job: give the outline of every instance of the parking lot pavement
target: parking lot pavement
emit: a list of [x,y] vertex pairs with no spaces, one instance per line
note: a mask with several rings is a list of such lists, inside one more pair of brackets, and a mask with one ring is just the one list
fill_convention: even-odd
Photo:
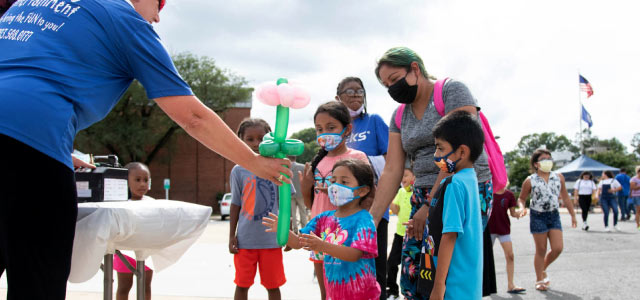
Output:
[[[529,229],[529,217],[519,220],[512,219],[512,237],[515,256],[515,283],[527,289],[526,294],[514,295],[506,293],[507,285],[504,255],[500,245],[494,245],[494,252],[499,293],[484,299],[572,299],[640,299],[637,289],[640,264],[640,232],[635,227],[635,222],[620,222],[621,232],[605,233],[601,214],[591,214],[589,218],[590,232],[570,228],[570,215],[561,213],[564,237],[564,251],[548,271],[552,283],[549,292],[539,292],[534,289],[535,275],[533,268],[534,245]],[[211,220],[203,235],[176,264],[154,275],[152,286],[154,299],[164,300],[189,299],[232,299],[235,288],[233,281],[234,276],[233,257],[228,251],[228,222],[217,219]],[[294,250],[283,254],[287,282],[281,289],[283,299],[320,299],[319,289],[313,278],[313,267],[306,251]],[[102,300],[102,272],[83,284],[68,284],[68,300]],[[266,289],[259,285],[260,280],[258,275],[249,293],[249,299],[267,299]],[[0,300],[6,299],[6,282],[4,276],[0,281]],[[396,218],[392,217],[389,226],[389,240],[395,230]],[[130,293],[130,299],[135,299],[135,287]]]

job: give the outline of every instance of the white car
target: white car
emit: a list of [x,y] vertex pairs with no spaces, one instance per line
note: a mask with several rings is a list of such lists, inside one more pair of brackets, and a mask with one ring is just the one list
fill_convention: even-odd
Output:
[[224,220],[230,213],[231,200],[232,196],[231,193],[225,193],[220,203],[220,211],[221,219]]

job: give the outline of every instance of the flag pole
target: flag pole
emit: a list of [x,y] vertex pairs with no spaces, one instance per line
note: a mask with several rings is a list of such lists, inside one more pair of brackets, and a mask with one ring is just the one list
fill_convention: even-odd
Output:
[[579,118],[579,141],[580,151],[580,155],[584,155],[584,147],[582,137],[582,110],[583,108],[581,100],[581,93],[580,78],[581,74],[578,68],[579,79],[578,90],[578,97],[580,109]]

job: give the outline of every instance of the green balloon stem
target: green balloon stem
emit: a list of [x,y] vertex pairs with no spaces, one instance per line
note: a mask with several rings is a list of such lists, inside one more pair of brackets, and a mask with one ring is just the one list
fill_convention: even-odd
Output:
[[[287,183],[283,183],[278,189],[279,191],[279,215],[277,227],[277,241],[280,246],[283,246],[287,244],[290,229],[291,209],[291,185]],[[274,137],[274,142],[281,145],[285,142],[288,128],[289,112],[289,108],[278,104],[276,114],[276,123]],[[286,154],[279,150],[274,157],[279,158],[285,158]],[[288,83],[287,79],[281,78],[277,80],[277,84]],[[290,177],[285,175],[288,179]]]

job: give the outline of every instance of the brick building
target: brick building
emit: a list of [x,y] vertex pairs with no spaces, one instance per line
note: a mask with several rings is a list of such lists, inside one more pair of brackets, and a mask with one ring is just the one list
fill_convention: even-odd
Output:
[[[167,146],[159,152],[156,160],[149,166],[152,177],[152,188],[148,195],[157,199],[165,199],[165,193],[163,182],[166,177],[170,179],[169,199],[182,201],[211,206],[214,212],[218,212],[219,208],[216,196],[230,191],[229,175],[235,164],[210,150],[184,132],[177,134],[170,152]],[[244,102],[239,102],[219,115],[234,132],[242,120],[250,116],[251,104],[251,98]]]

